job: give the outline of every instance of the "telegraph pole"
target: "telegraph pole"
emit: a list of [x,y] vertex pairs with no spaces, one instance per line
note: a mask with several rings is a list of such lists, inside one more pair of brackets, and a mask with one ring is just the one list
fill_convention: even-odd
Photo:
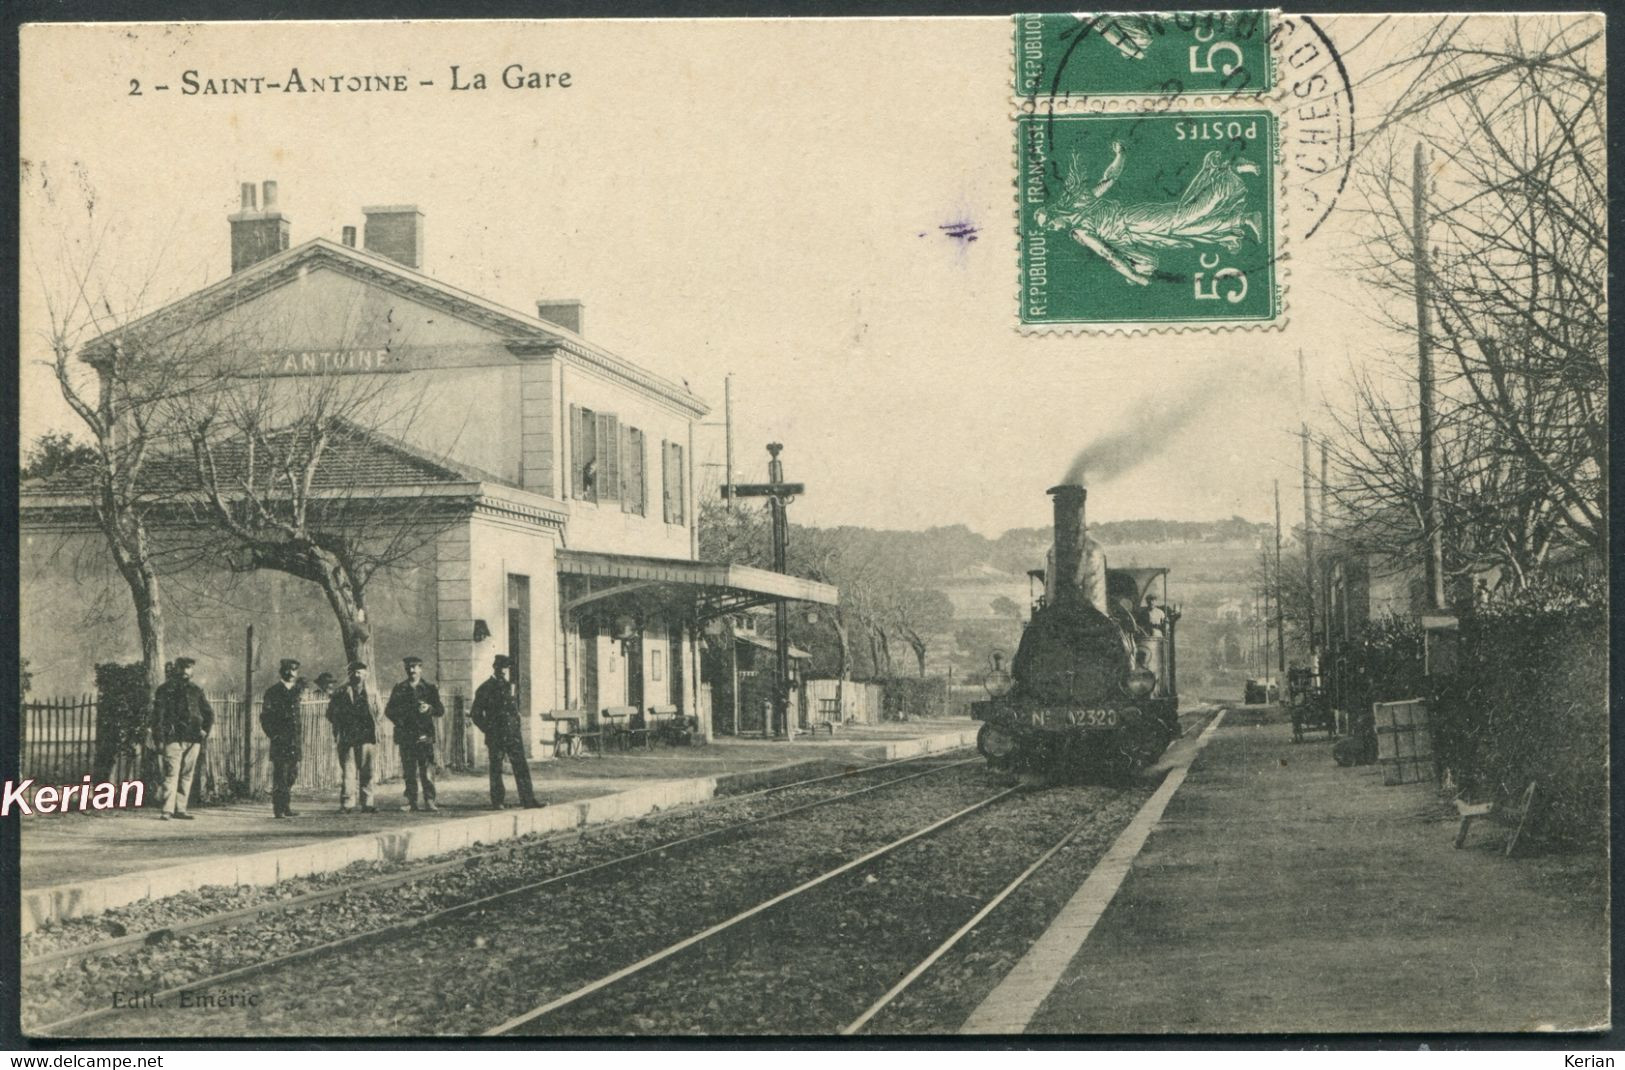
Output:
[[[725,427],[725,487],[732,487],[734,479],[733,459],[733,414],[731,387],[732,373],[725,375],[725,411],[724,415]],[[726,507],[729,512],[733,511],[733,500],[731,496],[725,495]]]
[[1308,647],[1311,666],[1315,664],[1318,648],[1315,618],[1316,590],[1314,556],[1314,530],[1315,520],[1311,505],[1310,480],[1310,441],[1307,419],[1306,378],[1304,354],[1300,347],[1299,353],[1301,469],[1304,523],[1304,550],[1306,574]]
[[[1420,440],[1423,510],[1427,548],[1424,559],[1427,605],[1422,616],[1424,636],[1424,668],[1427,676],[1437,680],[1455,675],[1457,619],[1446,610],[1442,534],[1435,484],[1434,459],[1434,389],[1428,303],[1429,268],[1426,241],[1425,175],[1422,142],[1416,143],[1413,158],[1413,251],[1417,310]],[[1436,703],[1441,697],[1436,690],[1432,697]]]
[[1428,300],[1429,271],[1426,238],[1425,172],[1422,143],[1417,142],[1413,156],[1413,250],[1417,314],[1421,473],[1424,523],[1427,537],[1425,568],[1428,608],[1434,614],[1444,609],[1442,534],[1434,482],[1434,392]]
[[[1328,515],[1328,447],[1323,438],[1319,451],[1320,474],[1319,493],[1319,509],[1318,513],[1321,523],[1326,523]],[[1326,638],[1329,649],[1332,624],[1329,589],[1329,584],[1325,591],[1321,592],[1324,596],[1321,601],[1325,614],[1323,634]]]
[[[731,500],[736,497],[768,497],[772,521],[772,542],[774,571],[787,573],[787,504],[796,496],[805,492],[804,484],[784,482],[783,463],[778,459],[783,445],[777,442],[766,445],[770,456],[768,484],[737,484],[730,482],[723,487],[724,497]],[[781,598],[775,604],[777,678],[774,695],[774,720],[787,738],[794,739],[795,729],[789,716],[788,612],[785,600]]]
[[1276,613],[1277,669],[1283,680],[1285,676],[1284,638],[1284,608],[1281,583],[1281,559],[1282,537],[1280,505],[1279,479],[1274,480],[1275,535],[1275,603]]

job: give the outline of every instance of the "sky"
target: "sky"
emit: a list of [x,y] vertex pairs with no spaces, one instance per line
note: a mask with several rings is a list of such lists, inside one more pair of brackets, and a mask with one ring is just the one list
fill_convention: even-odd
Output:
[[[229,273],[228,214],[236,209],[239,183],[276,179],[295,243],[362,223],[362,205],[413,203],[425,213],[425,272],[523,312],[540,297],[581,299],[587,337],[692,388],[714,405],[696,444],[702,482],[721,480],[724,379],[731,374],[737,479],[765,479],[766,442],[782,441],[787,476],[808,486],[791,510],[798,523],[903,528],[963,524],[985,534],[1048,523],[1050,487],[1086,448],[1112,442],[1114,461],[1091,479],[1090,519],[1270,519],[1278,479],[1286,525],[1299,522],[1299,352],[1303,352],[1311,421],[1322,399],[1338,399],[1349,366],[1405,345],[1383,329],[1351,267],[1356,217],[1338,207],[1322,221],[1342,170],[1314,178],[1293,162],[1323,148],[1304,138],[1340,83],[1330,51],[1299,22],[1281,59],[1287,325],[1275,331],[1193,329],[1147,335],[1024,335],[1015,329],[1017,262],[1009,22],[987,18],[916,20],[31,26],[23,30],[22,441],[75,423],[41,362],[44,296],[59,291],[63,250],[94,231],[102,269],[133,305],[173,300]],[[1397,90],[1374,72],[1420,31],[1410,20],[1334,15],[1317,21],[1351,74],[1357,128]],[[406,75],[407,93],[181,95],[184,76],[283,79],[296,67],[304,74]],[[515,63],[527,72],[570,73],[568,88],[505,89],[499,72]],[[452,90],[452,67],[463,85],[484,73],[488,89]]]

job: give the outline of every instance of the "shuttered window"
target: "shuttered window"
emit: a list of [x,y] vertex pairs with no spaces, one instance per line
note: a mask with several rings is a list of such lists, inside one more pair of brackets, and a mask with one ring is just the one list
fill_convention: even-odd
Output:
[[571,476],[570,493],[573,498],[595,502],[620,500],[621,495],[621,432],[617,415],[610,413],[603,413],[571,404],[570,409]]
[[621,499],[623,511],[641,516],[647,515],[647,500],[645,448],[643,431],[627,426],[622,433],[621,484],[622,492]]

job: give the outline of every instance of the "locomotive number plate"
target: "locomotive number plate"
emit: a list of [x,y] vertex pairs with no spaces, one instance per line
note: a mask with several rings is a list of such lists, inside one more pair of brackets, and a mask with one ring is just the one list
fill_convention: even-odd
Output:
[[1122,722],[1123,711],[1113,708],[1068,708],[1034,711],[1033,718],[1035,727],[1063,728],[1068,727],[1091,728],[1117,728]]

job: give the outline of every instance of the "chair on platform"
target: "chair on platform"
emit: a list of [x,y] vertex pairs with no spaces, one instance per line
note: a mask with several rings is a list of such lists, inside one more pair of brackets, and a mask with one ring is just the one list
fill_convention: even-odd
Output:
[[601,757],[604,752],[606,737],[606,726],[595,710],[586,709],[584,721],[577,721],[574,735],[581,748],[580,753],[585,753],[589,747]]
[[670,745],[674,742],[674,732],[678,719],[678,710],[675,705],[661,704],[648,706],[646,720],[649,731],[647,737],[650,741],[657,740]]
[[632,737],[632,719],[640,714],[637,707],[621,705],[604,708],[601,712],[602,720],[602,731],[606,746],[617,746],[623,751],[628,751]]
[[571,716],[569,711],[556,710],[544,715],[542,719],[553,723],[554,756],[559,757],[577,756],[584,750],[578,717]]
[[825,731],[832,737],[840,721],[841,701],[837,698],[819,698],[819,719],[810,726],[810,733],[814,735],[821,729]]

